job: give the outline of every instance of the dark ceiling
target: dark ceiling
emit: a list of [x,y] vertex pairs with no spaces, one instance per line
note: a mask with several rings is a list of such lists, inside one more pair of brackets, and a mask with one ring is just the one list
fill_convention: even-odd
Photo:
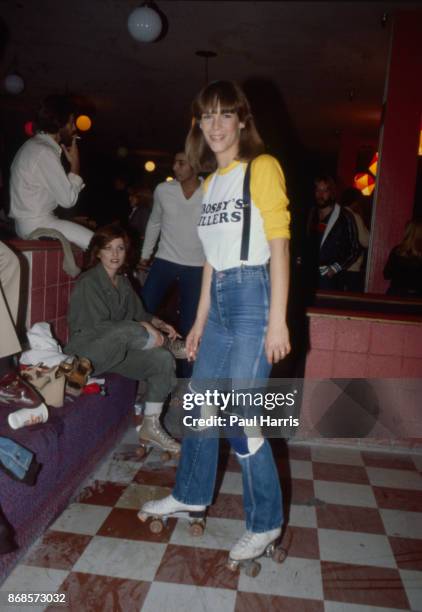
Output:
[[190,124],[189,108],[191,99],[205,81],[205,62],[194,53],[199,49],[212,50],[218,55],[209,61],[209,79],[234,79],[246,84],[256,110],[268,128],[278,112],[284,122],[274,121],[274,126],[287,125],[307,150],[335,151],[342,130],[350,129],[363,138],[377,139],[394,11],[421,8],[420,2],[292,2],[158,1],[157,5],[167,19],[166,35],[158,42],[147,44],[134,41],[127,30],[127,16],[141,3],[131,0],[0,0],[1,16],[9,32],[9,40],[4,50],[0,77],[16,68],[25,80],[25,91],[17,96],[1,94],[4,110],[15,121],[28,117],[42,97],[54,91],[69,91],[85,97],[94,109],[94,127],[89,137],[104,149],[116,150],[118,146],[142,149],[172,150],[183,141]]

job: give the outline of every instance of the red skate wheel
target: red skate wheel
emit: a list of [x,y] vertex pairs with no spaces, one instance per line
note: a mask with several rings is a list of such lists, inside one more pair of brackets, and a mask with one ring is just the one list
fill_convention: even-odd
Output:
[[145,447],[141,446],[136,449],[136,455],[140,458],[144,458],[147,454],[147,450]]
[[189,525],[189,532],[191,536],[196,537],[200,537],[203,535],[204,531],[204,525],[198,522],[195,522]]
[[169,452],[165,451],[163,452],[162,452],[160,456],[161,460],[163,463],[167,462],[171,460],[171,455]]
[[151,532],[157,534],[162,532],[163,530],[163,524],[161,520],[159,519],[153,519],[151,522],[149,527]]
[[253,561],[245,567],[245,574],[250,577],[255,578],[260,573],[261,569],[261,565],[255,561]]

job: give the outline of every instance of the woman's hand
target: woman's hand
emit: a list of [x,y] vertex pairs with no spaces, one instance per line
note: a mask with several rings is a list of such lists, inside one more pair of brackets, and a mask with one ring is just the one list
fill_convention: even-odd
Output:
[[186,339],[186,352],[188,361],[194,361],[196,358],[198,349],[203,333],[204,325],[196,321],[193,326]]
[[174,340],[177,338],[181,338],[181,336],[172,325],[169,324],[156,317],[152,317],[151,323],[155,328],[169,336],[170,340]]
[[287,326],[285,323],[276,325],[269,323],[265,341],[265,348],[268,364],[275,364],[286,357],[291,351],[291,347],[289,337],[289,331]]
[[271,296],[268,328],[265,340],[265,348],[268,364],[274,364],[285,358],[290,353],[291,349],[289,337],[289,331],[286,322],[287,303],[289,282],[289,240],[286,238],[276,238],[269,241],[271,254],[270,267]]
[[155,342],[153,346],[154,348],[163,346],[164,340],[163,336],[158,329],[149,323],[147,322],[141,322],[140,324],[155,338]]

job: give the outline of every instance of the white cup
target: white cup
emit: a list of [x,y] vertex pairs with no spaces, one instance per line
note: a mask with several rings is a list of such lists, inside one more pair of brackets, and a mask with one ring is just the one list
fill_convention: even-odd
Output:
[[8,419],[9,426],[13,429],[18,429],[22,427],[45,422],[48,420],[48,411],[46,405],[43,403],[36,408],[28,409],[24,408],[9,414]]

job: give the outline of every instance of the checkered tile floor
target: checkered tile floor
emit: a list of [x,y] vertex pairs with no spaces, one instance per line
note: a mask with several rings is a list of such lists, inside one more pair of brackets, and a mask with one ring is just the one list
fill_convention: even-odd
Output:
[[402,610],[422,611],[422,457],[329,447],[292,445],[287,449],[278,441],[277,460],[288,510],[288,526],[283,540],[289,555],[281,566],[268,559],[262,559],[262,572],[255,578],[232,573],[224,567],[228,550],[244,529],[241,495],[241,474],[234,456],[225,456],[226,469],[219,471],[219,493],[209,513],[205,535],[195,539],[188,534],[186,522],[171,520],[162,534],[153,534],[135,516],[143,501],[167,495],[174,481],[176,465],[160,463],[158,455],[152,455],[143,463],[135,458],[136,440],[134,432],[130,431],[77,497],[31,550],[2,586],[2,591],[66,591],[72,610],[85,611],[201,611],[238,612],[276,611],[285,612],[382,612]]

